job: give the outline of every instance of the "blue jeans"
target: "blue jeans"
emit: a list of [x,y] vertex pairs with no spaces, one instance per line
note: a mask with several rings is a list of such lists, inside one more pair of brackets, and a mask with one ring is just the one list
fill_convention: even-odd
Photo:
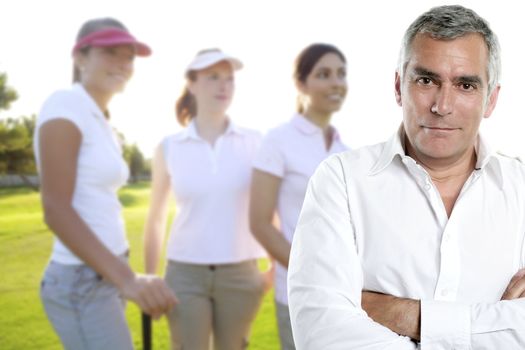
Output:
[[86,265],[66,265],[51,261],[46,269],[41,283],[40,294],[47,316],[60,339],[65,349],[85,350],[120,349],[133,349],[132,341],[124,313],[125,304],[119,295],[118,290],[111,284],[104,280],[92,269]]

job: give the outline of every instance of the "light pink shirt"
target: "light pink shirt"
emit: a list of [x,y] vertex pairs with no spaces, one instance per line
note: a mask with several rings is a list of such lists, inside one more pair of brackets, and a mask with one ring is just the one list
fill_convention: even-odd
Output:
[[[290,121],[268,132],[264,139],[260,150],[254,162],[254,168],[281,178],[282,180],[279,190],[277,210],[280,221],[280,229],[287,240],[291,242],[302,205],[308,182],[318,165],[330,155],[348,149],[341,141],[338,132],[334,132],[331,148],[327,151],[322,129],[317,126],[300,114],[296,114]],[[277,263],[275,278],[275,298],[279,303],[287,304],[287,269],[281,265]]]
[[181,262],[200,264],[215,264],[234,263],[267,256],[265,252],[250,232],[248,220],[249,192],[251,177],[251,165],[255,153],[260,143],[261,137],[258,132],[235,126],[230,122],[229,127],[217,140],[213,147],[198,135],[193,121],[186,129],[163,140],[163,148],[165,160],[176,204],[176,216],[173,222],[167,250],[168,259]]

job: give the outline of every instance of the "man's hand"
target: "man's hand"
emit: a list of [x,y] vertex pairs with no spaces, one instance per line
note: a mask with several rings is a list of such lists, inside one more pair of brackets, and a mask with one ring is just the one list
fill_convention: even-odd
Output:
[[501,298],[501,300],[510,300],[525,297],[525,269],[521,269],[513,276]]
[[420,301],[411,299],[399,298],[390,295],[371,292],[362,292],[362,309],[376,322],[388,328],[397,334],[410,337],[411,339],[420,340]]

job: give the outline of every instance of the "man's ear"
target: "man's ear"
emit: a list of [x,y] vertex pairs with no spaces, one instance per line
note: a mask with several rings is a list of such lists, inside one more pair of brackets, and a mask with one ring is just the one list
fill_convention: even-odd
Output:
[[491,115],[496,106],[499,94],[500,89],[500,85],[498,84],[493,90],[489,96],[487,102],[487,104],[486,109],[483,117],[488,119]]
[[396,71],[395,74],[395,95],[396,101],[399,106],[402,106],[401,86],[401,77],[398,71]]

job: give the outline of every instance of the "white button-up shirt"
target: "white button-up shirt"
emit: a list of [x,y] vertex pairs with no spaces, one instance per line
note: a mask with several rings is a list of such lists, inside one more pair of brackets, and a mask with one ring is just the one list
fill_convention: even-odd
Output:
[[[121,145],[114,130],[94,100],[85,90],[82,85],[77,83],[73,85],[71,89],[57,91],[48,98],[43,105],[37,119],[34,137],[34,146],[36,162],[40,168],[39,131],[42,125],[51,120],[63,119],[73,123],[78,129],[82,136],[77,162],[75,186],[72,201],[72,205],[82,219],[102,243],[116,255],[121,255],[129,248],[125,232],[125,225],[121,214],[122,208],[117,195],[118,189],[126,183],[129,175],[129,169],[122,156]],[[51,260],[64,264],[83,264],[57,237],[53,249]]]
[[[511,278],[524,264],[525,204],[525,166],[516,160],[490,152],[482,138],[478,138],[476,168],[464,185],[449,219],[439,193],[426,171],[404,152],[402,130],[387,142],[332,156],[318,168],[309,185],[293,242],[289,272],[289,297],[292,325],[298,349],[459,349],[525,349],[525,299],[499,301]],[[421,300],[421,344],[416,344],[406,337],[400,336],[370,319],[361,307],[361,294],[364,290]]]
[[172,227],[167,249],[167,259],[182,262],[200,264],[215,264],[234,263],[267,256],[265,252],[250,232],[248,220],[249,192],[251,177],[251,163],[262,138],[258,132],[235,126],[230,122],[228,128],[216,141],[214,147],[198,135],[193,121],[185,130],[164,139],[163,146],[165,161],[176,203],[177,211]]
[[[307,188],[308,182],[318,165],[330,155],[347,149],[341,141],[338,132],[334,131],[331,147],[327,151],[323,130],[311,122],[302,115],[296,113],[290,121],[269,131],[265,137],[260,150],[254,162],[254,168],[269,173],[282,179],[278,196],[277,210],[280,221],[280,229],[286,239],[291,242]],[[288,304],[287,291],[287,269],[281,265],[277,263],[275,277],[275,299],[282,304]]]

